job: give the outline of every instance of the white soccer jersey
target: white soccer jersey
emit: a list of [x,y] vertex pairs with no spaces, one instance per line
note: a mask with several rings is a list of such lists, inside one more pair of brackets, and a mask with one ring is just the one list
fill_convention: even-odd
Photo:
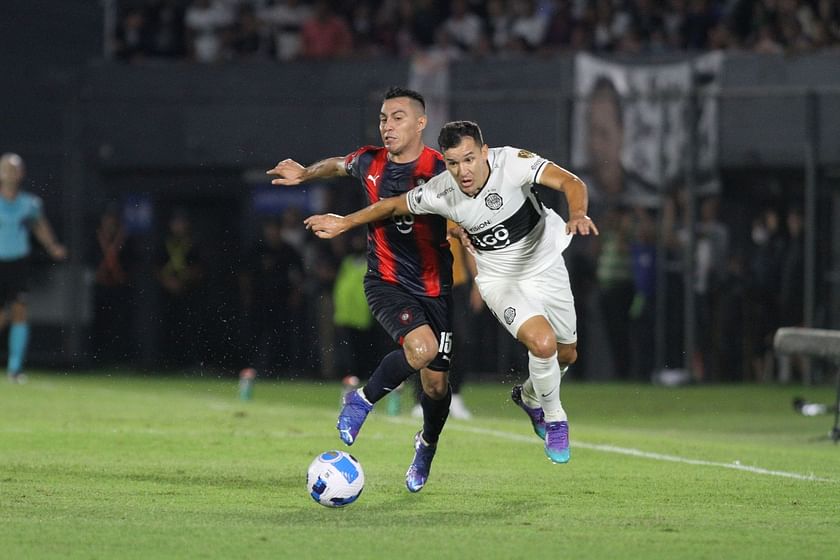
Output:
[[565,232],[565,222],[551,210],[547,210],[537,198],[534,188],[549,161],[528,151],[511,147],[489,148],[488,162],[491,169],[487,183],[475,197],[464,194],[449,171],[440,174],[409,192],[407,199],[409,210],[414,214],[438,214],[454,221],[466,230],[474,248],[479,275],[483,277],[508,277],[525,278],[539,274],[555,263],[572,238]]

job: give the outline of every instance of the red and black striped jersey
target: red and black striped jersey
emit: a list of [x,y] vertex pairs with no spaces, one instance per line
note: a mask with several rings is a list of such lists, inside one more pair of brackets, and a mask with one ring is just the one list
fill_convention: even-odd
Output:
[[[413,294],[430,297],[436,297],[450,293],[452,284],[452,256],[446,236],[446,220],[436,215],[417,216],[407,215],[372,223],[368,227],[368,274],[390,283],[400,285]],[[389,160],[385,147],[365,146],[345,157],[346,172],[360,180],[365,189],[368,200],[372,204],[381,199],[401,195],[444,171],[445,165],[441,154],[427,146],[415,161],[408,163],[395,163]]]

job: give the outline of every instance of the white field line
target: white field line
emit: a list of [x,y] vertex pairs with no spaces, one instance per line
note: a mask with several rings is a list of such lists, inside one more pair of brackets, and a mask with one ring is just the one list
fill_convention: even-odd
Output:
[[[744,465],[737,461],[730,463],[693,459],[674,455],[670,455],[611,445],[593,444],[575,440],[570,440],[573,447],[654,460],[701,466],[723,468],[748,472],[753,474],[773,476],[805,481],[837,483],[837,480],[818,477],[812,474],[805,474],[767,469],[759,467]],[[533,435],[524,435],[449,422],[446,429],[484,435],[517,442],[538,444],[539,440]],[[395,423],[416,425],[418,421],[398,418],[388,418],[388,420]]]

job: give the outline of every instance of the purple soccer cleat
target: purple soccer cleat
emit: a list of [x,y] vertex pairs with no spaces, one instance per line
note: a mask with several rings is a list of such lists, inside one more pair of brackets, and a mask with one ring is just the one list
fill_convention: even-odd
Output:
[[337,427],[340,438],[345,444],[349,446],[353,444],[361,428],[373,406],[354,390],[349,392],[344,396],[343,405],[338,418]]
[[546,423],[545,453],[552,462],[561,464],[568,463],[570,459],[569,432],[568,421],[558,421],[556,422],[550,422]]
[[436,445],[426,445],[423,441],[421,436],[422,430],[415,435],[415,453],[414,458],[406,474],[406,485],[408,490],[413,493],[419,492],[425,486],[430,472],[431,464],[436,452]]
[[546,424],[544,418],[543,410],[541,407],[533,408],[529,407],[522,399],[522,385],[515,385],[512,389],[511,394],[511,398],[528,416],[531,421],[533,430],[538,437],[544,440],[546,435]]

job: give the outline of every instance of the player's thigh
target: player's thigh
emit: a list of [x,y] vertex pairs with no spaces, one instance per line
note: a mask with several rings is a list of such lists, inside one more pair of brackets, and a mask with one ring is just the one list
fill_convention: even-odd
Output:
[[398,344],[403,345],[407,342],[412,346],[421,341],[426,348],[432,342],[428,334],[434,335],[434,355],[425,367],[438,371],[448,371],[452,353],[452,304],[451,295],[436,297],[424,297],[411,294],[401,287],[374,279],[366,279],[365,284],[365,292],[372,314],[379,323]]
[[529,280],[528,294],[533,292],[541,300],[545,315],[552,327],[557,337],[557,342],[564,345],[575,345],[577,341],[577,322],[575,304],[567,270],[561,258],[555,265],[539,276]]
[[522,326],[530,319],[541,315],[545,317],[554,332],[557,342],[565,344],[573,344],[577,341],[576,330],[576,315],[574,307],[574,301],[568,281],[568,276],[563,266],[562,270],[550,269],[538,277],[519,280],[509,279],[477,280],[482,297],[490,310],[514,338],[518,338],[518,334]]

